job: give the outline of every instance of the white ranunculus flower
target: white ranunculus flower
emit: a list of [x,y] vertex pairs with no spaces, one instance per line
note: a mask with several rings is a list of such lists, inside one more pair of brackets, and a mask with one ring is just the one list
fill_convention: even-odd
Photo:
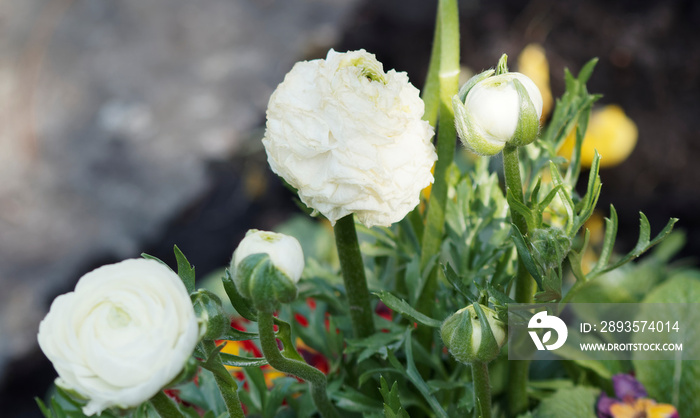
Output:
[[78,282],[74,291],[57,297],[39,327],[38,340],[40,347],[53,364],[59,376],[56,384],[88,398],[89,402],[83,409],[84,414],[93,415],[113,406],[125,408],[136,406],[152,397],[179,374],[193,351],[199,337],[198,323],[187,290],[175,272],[157,261],[144,259],[131,259],[119,263],[103,266],[84,275]]
[[359,221],[369,227],[376,225],[388,226],[400,220],[419,203],[420,191],[434,181],[430,169],[437,158],[432,142],[433,128],[423,119],[424,104],[405,73],[391,70],[386,73],[374,55],[363,50],[339,53],[331,49],[325,59],[300,62],[295,65],[272,95],[268,104],[266,132],[263,141],[272,170],[297,189],[303,203],[326,216],[333,224],[342,217],[354,213]]

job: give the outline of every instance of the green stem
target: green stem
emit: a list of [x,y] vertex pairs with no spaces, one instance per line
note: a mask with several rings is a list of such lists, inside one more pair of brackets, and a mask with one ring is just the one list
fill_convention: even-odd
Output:
[[[215,367],[219,370],[213,373],[216,382],[228,411],[230,417],[240,418],[244,418],[245,416],[242,409],[240,400],[237,393],[238,388],[237,384],[223,364],[217,351],[216,354],[212,354],[216,357]],[[206,353],[214,353],[216,349],[216,343],[212,340],[202,340],[202,346]],[[227,379],[224,377],[226,376],[230,377]]]
[[185,418],[181,411],[179,409],[174,401],[172,400],[161,390],[155,395],[150,399],[150,402],[156,410],[161,417],[166,418]]
[[[527,387],[529,366],[529,361],[523,360],[509,362],[508,402],[511,415],[515,416],[527,409],[528,405]],[[506,146],[503,151],[503,160],[506,188],[511,191],[512,195],[523,202],[523,190],[519,163],[518,148]],[[535,283],[519,258],[516,280],[515,299],[517,303],[532,303],[535,287]],[[528,227],[525,218],[515,211],[511,209],[511,217],[513,222],[524,236],[528,233]]]
[[[456,132],[454,121],[454,111],[452,107],[452,97],[458,92],[459,72],[459,25],[457,0],[440,0],[438,6],[437,28],[435,42],[439,42],[439,47],[433,48],[433,53],[439,53],[439,93],[440,103],[439,107],[437,149],[438,160],[435,165],[434,174],[435,181],[432,187],[426,214],[426,223],[422,241],[421,264],[421,271],[425,268],[434,255],[439,253],[444,233],[445,210],[447,198],[448,187],[446,174],[449,167],[453,162],[455,150]],[[434,303],[435,293],[437,289],[437,269],[433,269],[426,282],[423,290],[417,302],[417,309],[422,312],[429,312]],[[419,338],[423,341],[430,337],[427,331],[419,331]]]
[[488,363],[476,361],[471,363],[472,373],[472,378],[474,387],[475,415],[476,418],[491,418],[491,390],[489,376]]
[[319,370],[303,362],[286,358],[280,352],[276,340],[274,330],[274,318],[272,313],[260,311],[258,313],[258,330],[260,338],[260,343],[262,351],[270,366],[281,372],[293,375],[306,381],[310,384],[311,394],[315,405],[322,417],[327,418],[340,418],[339,414],[327,396],[326,390],[327,382],[325,374]]
[[360,250],[352,213],[338,220],[334,227],[335,239],[348,300],[354,336],[358,339],[372,335],[375,331],[369,293],[364,270],[364,266]]

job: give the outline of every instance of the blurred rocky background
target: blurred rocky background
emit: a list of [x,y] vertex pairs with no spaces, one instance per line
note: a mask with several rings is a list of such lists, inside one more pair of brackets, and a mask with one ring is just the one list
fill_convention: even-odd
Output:
[[[202,275],[225,264],[247,228],[272,228],[296,210],[290,195],[268,169],[260,142],[268,97],[296,60],[323,57],[330,46],[340,50],[364,48],[376,54],[386,67],[406,72],[417,87],[423,84],[432,39],[436,1],[419,0],[21,0],[0,0],[0,361],[0,416],[39,417],[32,396],[42,396],[56,374],[36,346],[35,331],[55,295],[71,290],[79,277],[96,266],[148,252],[172,263],[172,246],[177,243]],[[621,217],[619,248],[628,251],[636,241],[638,209],[648,214],[655,232],[672,216],[681,218],[678,226],[688,232],[688,243],[682,255],[692,257],[700,252],[700,165],[695,163],[700,157],[700,5],[693,1],[578,1],[534,0],[528,2],[461,0],[463,64],[476,71],[493,66],[503,51],[514,57],[530,42],[543,44],[550,64],[554,97],[563,93],[563,67],[575,72],[593,56],[601,58],[588,90],[605,95],[601,103],[618,103],[639,128],[639,144],[624,164],[602,171],[603,191],[599,207],[614,203]]]

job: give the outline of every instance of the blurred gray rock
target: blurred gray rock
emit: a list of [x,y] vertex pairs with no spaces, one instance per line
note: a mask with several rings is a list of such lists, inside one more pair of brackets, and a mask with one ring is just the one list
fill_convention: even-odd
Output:
[[227,158],[240,149],[248,131],[262,124],[268,97],[296,60],[322,56],[338,39],[344,18],[349,15],[358,0],[21,0],[0,0],[0,103],[4,118],[0,126],[0,379],[5,363],[35,346],[35,333],[51,295],[68,290],[85,268],[102,260],[137,256],[141,244],[159,234],[164,224],[207,187],[206,162]]

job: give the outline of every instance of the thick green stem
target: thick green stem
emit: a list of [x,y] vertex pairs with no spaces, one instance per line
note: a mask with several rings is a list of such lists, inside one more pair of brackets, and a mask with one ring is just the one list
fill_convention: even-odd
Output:
[[[426,214],[426,222],[422,241],[421,270],[425,269],[432,258],[440,252],[444,231],[445,211],[448,187],[446,174],[449,167],[453,162],[455,149],[456,133],[454,122],[454,111],[452,107],[452,97],[458,92],[459,72],[459,28],[457,0],[439,0],[436,35],[434,42],[439,42],[439,47],[433,48],[433,53],[439,53],[439,95],[440,103],[439,108],[437,150],[438,159],[435,165],[434,174],[435,181],[432,187]],[[437,287],[437,269],[434,268],[428,278],[417,302],[417,309],[422,312],[429,312],[433,304]],[[429,329],[425,331],[419,330],[419,337],[422,342],[426,341],[430,336]]]
[[474,388],[475,414],[476,418],[491,418],[491,390],[489,376],[488,363],[475,361],[476,362],[471,363],[472,371],[472,377]]
[[179,409],[174,401],[169,398],[163,391],[160,391],[150,399],[150,402],[155,409],[161,417],[166,418],[185,418],[181,411]]
[[[228,411],[230,417],[241,418],[245,417],[237,392],[238,388],[236,381],[230,375],[223,364],[218,353],[216,350],[216,343],[212,340],[202,340],[202,346],[206,353],[217,353],[212,355],[216,356],[216,361],[215,366],[218,370],[213,374],[218,387]],[[224,377],[226,376],[230,377],[227,379]]]
[[334,226],[335,238],[344,282],[348,299],[353,330],[355,338],[363,338],[371,335],[375,332],[369,292],[366,281],[363,262],[360,250],[352,213],[338,220]]
[[[515,416],[528,409],[527,387],[529,366],[529,361],[523,360],[514,360],[509,362],[508,402],[511,415]],[[523,202],[523,190],[519,163],[518,148],[506,146],[503,151],[503,160],[506,188],[511,191],[512,195]],[[515,299],[517,303],[532,303],[535,286],[535,282],[519,259],[516,280]],[[511,209],[511,217],[513,222],[524,236],[528,233],[528,227],[525,218],[515,211]]]
[[270,366],[281,372],[293,375],[308,382],[310,385],[311,394],[315,405],[322,417],[327,418],[340,418],[340,416],[328,397],[326,392],[327,382],[325,374],[319,370],[303,362],[284,357],[279,350],[276,340],[274,330],[274,318],[272,313],[258,311],[258,329],[261,348],[264,355]]

